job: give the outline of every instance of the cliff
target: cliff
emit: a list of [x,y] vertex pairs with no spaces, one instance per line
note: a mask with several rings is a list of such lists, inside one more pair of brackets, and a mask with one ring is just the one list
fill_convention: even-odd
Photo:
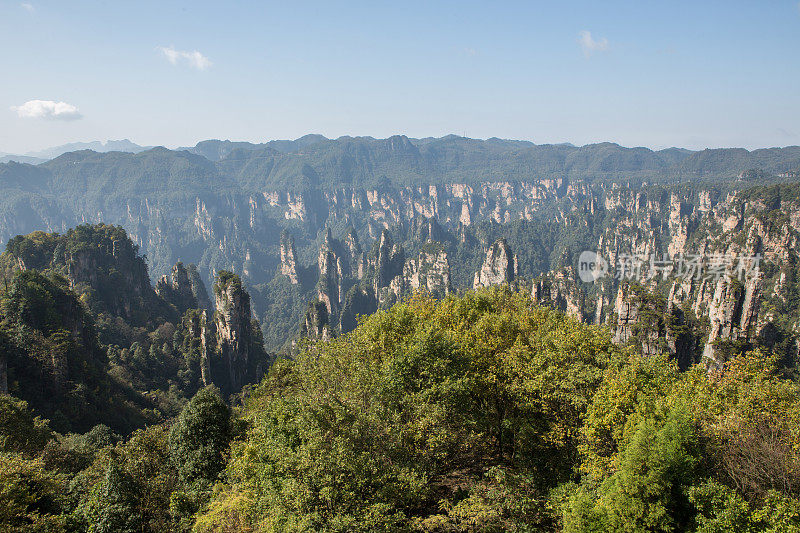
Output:
[[[797,190],[794,186],[758,187],[750,174],[721,163],[724,154],[684,154],[693,165],[681,170],[681,180],[661,176],[658,169],[675,164],[676,153],[662,155],[610,145],[552,149],[579,158],[568,163],[554,160],[541,168],[510,154],[541,154],[552,150],[497,141],[462,145],[457,139],[407,141],[414,149],[391,150],[380,140],[321,141],[288,155],[258,149],[258,156],[239,153],[210,162],[201,157],[156,150],[145,157],[74,154],[29,171],[31,179],[11,181],[47,188],[85,178],[87,187],[98,182],[93,166],[109,163],[109,175],[137,177],[136,186],[121,178],[109,186],[114,198],[102,204],[89,197],[69,209],[63,204],[35,226],[62,230],[72,224],[68,216],[87,221],[109,220],[126,228],[132,243],[147,254],[151,272],[169,276],[178,256],[197,265],[198,274],[208,283],[217,270],[237,271],[252,290],[252,308],[264,324],[263,331],[270,349],[285,347],[295,335],[310,300],[325,301],[332,328],[337,331],[363,309],[387,306],[418,289],[442,291],[550,276],[540,292],[541,300],[586,322],[605,323],[613,311],[620,279],[584,287],[574,274],[554,279],[568,267],[576,271],[578,255],[587,249],[598,253],[614,266],[635,257],[729,254],[738,257],[761,253],[766,265],[793,265],[798,239]],[[780,323],[781,335],[791,336],[797,312],[790,296],[796,267],[783,268],[784,283],[774,271],[765,269],[753,336],[761,331],[768,316]],[[94,308],[137,323],[137,309],[157,308],[144,285],[132,280],[121,301],[84,292]],[[690,312],[698,320],[707,320],[716,285],[697,281],[689,288]],[[736,160],[748,160],[748,168],[779,168],[771,158],[798,156],[789,149],[754,155],[737,151]],[[75,279],[92,286],[93,262],[74,253]],[[16,267],[42,259],[49,262],[55,249],[42,246],[40,258],[21,249]],[[165,196],[155,184],[177,178],[175,195]],[[170,162],[192,170],[178,176],[163,173]],[[513,253],[510,260],[494,245],[502,238]],[[666,297],[677,272],[657,288]],[[35,220],[47,206],[41,203],[32,206]],[[440,247],[435,256],[424,250],[428,242]],[[340,159],[326,157],[345,146]],[[635,165],[648,159],[646,174]],[[776,181],[777,177],[762,173],[758,179]],[[50,185],[52,172],[63,178]],[[347,304],[348,294],[355,290],[352,306]],[[23,216],[14,228],[29,224]],[[454,157],[464,149],[472,156]],[[5,173],[23,172],[21,166]],[[332,229],[328,242],[324,228]]]
[[475,274],[473,285],[474,289],[487,286],[513,282],[518,272],[518,267],[517,260],[505,239],[497,239],[488,249],[483,263],[480,269]]
[[216,299],[216,310],[214,318],[217,358],[217,368],[212,368],[212,379],[224,390],[230,392],[238,392],[245,384],[257,382],[266,370],[269,362],[261,338],[257,323],[253,323],[249,294],[244,290],[240,277],[227,271],[220,271],[214,286],[214,292]]
[[290,283],[295,285],[299,283],[298,266],[297,253],[295,247],[294,240],[290,233],[285,232],[281,234],[280,249],[280,266],[279,273],[289,279]]
[[[181,316],[189,309],[201,308],[197,294],[205,293],[205,288],[198,275],[194,279],[190,279],[189,270],[179,261],[172,269],[170,277],[166,275],[161,277],[156,285],[155,290],[157,295],[169,303],[175,306]],[[201,299],[207,302],[208,298],[207,294],[201,295]]]
[[[38,232],[25,236],[19,236],[9,241],[5,254],[17,264],[20,269],[32,269],[39,270],[52,269],[63,274],[69,281],[70,288],[81,295],[94,313],[105,313],[118,317],[135,326],[153,325],[167,319],[176,320],[175,312],[156,293],[150,282],[147,266],[137,247],[121,227],[100,224],[95,226],[84,225],[71,229],[63,235]],[[188,284],[188,279],[182,278],[179,283]]]
[[334,337],[329,321],[329,316],[327,308],[323,302],[318,301],[309,303],[304,319],[301,326],[300,337],[315,341],[325,341]]
[[545,274],[532,280],[531,297],[534,303],[556,309],[583,322],[588,320],[583,311],[585,295],[578,283],[573,278],[571,266],[557,272]]

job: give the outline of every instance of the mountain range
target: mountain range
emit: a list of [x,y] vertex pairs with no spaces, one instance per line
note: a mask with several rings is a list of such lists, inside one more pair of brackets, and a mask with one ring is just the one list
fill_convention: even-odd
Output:
[[[570,253],[598,246],[598,239],[618,218],[615,209],[623,208],[637,217],[643,206],[625,204],[640,193],[671,206],[669,198],[676,194],[686,209],[699,209],[700,192],[710,196],[706,203],[731,205],[726,196],[754,186],[792,181],[800,164],[800,147],[690,151],[676,148],[657,151],[603,143],[579,147],[497,139],[478,140],[455,136],[415,139],[400,135],[384,139],[308,135],[292,141],[272,141],[262,144],[209,140],[179,151],[159,147],[133,152],[83,150],[68,152],[38,165],[11,162],[0,165],[0,241],[39,230],[61,232],[81,223],[120,224],[145,255],[153,278],[168,274],[177,261],[196,264],[205,284],[212,284],[217,271],[229,270],[241,275],[252,294],[254,313],[261,319],[267,345],[271,350],[286,349],[296,336],[300,322],[307,322],[308,302],[325,301],[332,330],[348,329],[359,314],[384,305],[420,284],[438,284],[425,271],[433,264],[454,290],[469,286],[496,240],[505,238],[518,262],[516,274],[530,280],[575,260]],[[667,206],[648,215],[663,225],[671,220]],[[122,141],[102,148],[143,148]],[[691,230],[699,222],[686,222]]]
[[21,154],[0,153],[0,163],[5,163],[11,161],[21,163],[38,164],[54,158],[68,152],[83,150],[90,150],[101,153],[114,151],[136,153],[152,148],[138,145],[127,139],[121,140],[94,141],[88,142],[75,142]]
[[800,148],[701,151],[631,149],[608,143],[579,147],[492,139],[306,138],[260,144],[206,141],[188,149],[65,153],[37,165],[9,162],[0,167],[0,306],[0,529],[12,531],[646,531],[782,531],[800,528],[800,455],[797,448],[800,411]]

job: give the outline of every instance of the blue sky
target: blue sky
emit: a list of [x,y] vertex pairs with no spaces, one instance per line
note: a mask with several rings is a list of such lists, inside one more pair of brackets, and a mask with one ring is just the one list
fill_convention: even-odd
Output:
[[308,134],[387,136],[400,133],[419,138],[454,133],[478,138],[497,137],[531,140],[538,143],[614,141],[627,146],[703,148],[725,146],[761,147],[800,144],[800,3],[796,1],[466,2],[120,2],[0,1],[0,152],[20,153],[67,142],[127,138],[144,145],[186,146],[208,138],[262,141]]

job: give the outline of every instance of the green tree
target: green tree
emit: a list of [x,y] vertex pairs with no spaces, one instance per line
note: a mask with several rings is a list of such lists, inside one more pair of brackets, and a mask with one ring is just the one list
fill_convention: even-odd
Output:
[[0,394],[0,451],[9,452],[18,452],[32,455],[41,451],[54,435],[48,426],[46,421],[33,414],[28,407],[27,403],[17,399],[7,394]]
[[548,309],[534,307],[529,297],[504,287],[435,300],[421,296],[370,316],[352,332],[327,343],[312,345],[293,361],[279,361],[248,400],[242,416],[250,428],[244,440],[234,442],[223,483],[194,526],[200,531],[225,531],[226,524],[266,531],[326,530],[331,531],[479,530],[527,530],[553,526],[551,512],[547,507],[547,491],[569,475],[577,456],[579,428],[614,348],[604,330],[584,325]]
[[215,387],[210,386],[202,389],[186,404],[170,432],[169,441],[170,457],[178,472],[181,479],[188,485],[198,480],[212,483],[224,466],[223,456],[229,445],[231,437],[231,429],[230,410]]
[[28,459],[17,453],[0,452],[0,530],[11,532],[51,532],[62,531],[66,523],[64,495],[65,486],[55,473],[48,470],[40,459]]
[[106,470],[103,480],[95,488],[84,509],[84,515],[88,525],[88,531],[92,533],[135,533],[141,531],[143,518],[137,508],[137,500],[138,494],[137,487],[130,475],[121,468],[117,463],[112,461]]
[[619,455],[619,468],[612,476],[605,480],[595,492],[597,500],[595,506],[587,505],[587,488],[580,488],[578,494],[571,499],[565,515],[565,531],[593,531],[600,523],[608,531],[621,532],[685,530],[692,518],[692,509],[685,491],[695,482],[700,449],[695,424],[683,406],[669,410],[662,422],[655,418],[645,418],[640,421],[631,440]]

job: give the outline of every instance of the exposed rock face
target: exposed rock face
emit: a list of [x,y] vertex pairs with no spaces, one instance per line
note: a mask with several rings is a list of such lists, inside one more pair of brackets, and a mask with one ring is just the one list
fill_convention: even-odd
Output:
[[416,216],[412,221],[410,233],[412,240],[419,242],[429,242],[427,241],[442,242],[445,238],[445,231],[435,218],[429,218]]
[[323,302],[318,301],[316,302],[310,302],[303,320],[300,333],[301,337],[315,341],[325,341],[333,338],[332,330],[329,321],[329,316],[327,308]]
[[147,266],[143,257],[138,254],[139,249],[121,227],[104,224],[78,226],[64,233],[48,235],[40,232],[15,238],[8,248],[8,254],[15,267],[20,270],[32,269],[42,271],[50,268],[68,278],[70,288],[82,297],[92,311],[121,318],[134,327],[157,324],[166,320],[175,321],[177,317],[174,309],[158,296],[150,283]]
[[345,237],[345,244],[350,254],[350,265],[351,275],[354,279],[361,280],[365,275],[367,266],[365,257],[355,230],[351,227],[348,231]]
[[188,329],[190,334],[193,339],[199,339],[200,343],[200,360],[199,364],[200,374],[200,379],[202,386],[207,386],[214,383],[211,368],[212,361],[217,345],[212,323],[211,325],[208,320],[208,312],[204,310],[187,313],[183,318],[184,324]]
[[532,284],[531,296],[534,303],[554,308],[581,321],[585,320],[583,309],[584,295],[572,277],[570,268],[555,273],[542,276],[534,280]]
[[612,337],[612,341],[618,344],[623,344],[633,337],[633,328],[637,321],[639,312],[638,305],[632,301],[629,285],[626,284],[621,286],[615,299],[614,310],[616,317],[616,321]]
[[373,262],[374,272],[373,289],[380,304],[387,302],[393,297],[397,298],[402,290],[403,282],[402,277],[405,261],[405,254],[401,246],[393,242],[388,230],[383,230],[379,239],[377,253]]
[[665,334],[663,315],[664,310],[662,301],[654,297],[643,287],[624,283],[620,285],[615,304],[616,323],[612,325],[612,341],[618,344],[625,344],[632,340],[637,341],[645,355],[654,355],[660,352],[662,348],[660,340]]
[[722,278],[717,283],[713,299],[710,303],[708,313],[710,324],[708,340],[703,352],[703,358],[710,370],[721,370],[726,362],[726,355],[720,344],[725,341],[732,341],[747,340],[753,337],[754,330],[758,309],[758,299],[761,290],[762,276],[759,274],[749,279],[743,284],[735,278]]
[[[613,342],[620,344],[635,342],[646,356],[668,351],[677,361],[680,367],[685,369],[701,360],[711,372],[722,370],[726,362],[744,346],[752,342],[769,327],[769,317],[759,330],[757,322],[758,310],[763,275],[757,272],[743,283],[733,276],[723,276],[715,281],[705,280],[700,281],[688,279],[674,281],[666,299],[655,290],[625,282],[620,285],[614,308],[614,320],[612,324]],[[702,328],[698,329],[696,319],[690,320],[687,315],[706,316],[710,325],[707,331]]]
[[251,349],[253,345],[253,331],[251,321],[250,297],[244,289],[238,276],[227,272],[221,272],[214,289],[216,298],[215,324],[217,347],[217,351],[221,357],[224,368],[226,372],[225,381],[230,391],[239,391],[244,384],[252,381],[252,376],[248,376],[251,365]]
[[251,320],[250,297],[243,288],[239,277],[229,272],[222,271],[218,275],[214,288],[217,309],[211,318],[207,309],[190,309],[183,316],[182,325],[199,357],[200,386],[214,384],[227,394],[236,393],[246,384],[256,383],[263,375],[271,361],[263,346],[263,341],[257,321]]
[[[332,332],[347,331],[354,326],[357,313],[387,306],[421,288],[443,295],[451,289],[471,285],[475,288],[515,281],[521,276],[534,281],[530,291],[535,302],[562,310],[581,321],[599,324],[609,321],[620,342],[636,341],[646,353],[669,351],[684,368],[701,360],[709,333],[715,340],[752,342],[771,319],[758,316],[758,302],[766,298],[756,290],[746,305],[751,324],[728,323],[732,313],[721,311],[728,304],[714,303],[719,284],[707,276],[656,268],[679,258],[703,257],[703,269],[716,256],[760,256],[774,263],[797,261],[795,249],[800,247],[800,203],[790,191],[783,200],[758,199],[743,193],[720,194],[719,190],[665,186],[634,187],[618,184],[590,184],[582,181],[544,180],[539,183],[488,182],[478,185],[452,184],[434,187],[384,188],[362,191],[345,188],[326,193],[331,220],[345,226],[362,215],[360,231],[377,241],[369,254],[364,254],[351,227],[340,242],[329,237],[320,250],[321,291],[314,295],[327,306]],[[629,267],[628,276],[607,277],[587,286],[574,275],[574,255],[582,250],[597,251],[619,273],[619,266],[634,259],[640,263]],[[523,275],[506,240],[496,238],[506,232],[502,225],[516,220],[532,220],[553,232],[550,236],[532,233]],[[772,268],[763,291],[785,303],[793,287],[795,266],[776,277]],[[650,294],[641,301],[625,299],[620,277],[643,283]],[[464,261],[473,261],[481,242],[493,243],[484,253],[480,270],[465,280]],[[496,221],[489,227],[468,225],[481,218]],[[508,234],[541,226],[510,226]],[[719,333],[705,330],[709,321]],[[540,207],[546,208],[548,220],[543,220]],[[660,312],[660,322],[652,317]]]
[[196,265],[190,264],[187,268],[188,275],[190,282],[192,294],[193,294],[197,302],[197,308],[202,309],[209,310],[213,309],[205,284],[197,269]]
[[290,233],[285,232],[281,234],[280,249],[280,274],[288,277],[290,283],[295,285],[299,283],[297,254],[295,248],[294,240]]
[[[0,241],[38,229],[62,232],[78,223],[103,221],[122,225],[149,258],[151,271],[167,275],[178,256],[199,263],[205,280],[222,268],[242,272],[251,283],[265,288],[279,270],[278,233],[290,227],[295,236],[299,259],[316,255],[311,243],[320,227],[356,227],[366,250],[385,228],[403,227],[394,237],[416,261],[417,246],[427,240],[448,240],[454,287],[472,286],[474,272],[463,273],[464,262],[483,261],[481,250],[454,246],[489,237],[489,242],[520,228],[496,228],[486,237],[479,222],[491,220],[498,224],[535,221],[551,239],[531,235],[530,244],[514,239],[516,255],[526,258],[521,275],[531,278],[565,265],[554,251],[568,242],[601,252],[610,262],[624,254],[723,251],[732,243],[719,233],[742,233],[760,240],[765,253],[786,254],[800,220],[796,199],[786,198],[763,202],[732,191],[728,167],[745,154],[736,154],[723,165],[707,159],[705,153],[677,155],[644,155],[641,150],[617,152],[611,147],[555,148],[551,155],[571,179],[541,178],[537,168],[552,176],[549,160],[532,160],[544,147],[519,150],[511,145],[500,154],[493,140],[477,151],[462,151],[462,141],[444,139],[431,143],[398,138],[390,141],[345,140],[331,152],[334,144],[293,146],[293,152],[262,166],[266,152],[245,163],[216,154],[213,163],[166,150],[141,156],[160,163],[137,173],[135,191],[110,190],[114,200],[87,194],[120,168],[117,162],[76,154],[40,169],[3,165],[4,188],[36,174],[47,188],[0,212]],[[673,165],[684,156],[692,162],[691,178],[705,176],[704,181],[685,185],[629,185],[628,175],[648,179],[664,164]],[[273,313],[280,305],[267,288],[252,296],[259,313]],[[293,327],[300,318],[312,287],[301,287],[290,314]],[[349,278],[361,280],[370,268],[340,255]],[[169,199],[163,195],[162,185],[176,164],[186,165],[175,183]],[[756,218],[776,204],[786,216],[787,222]],[[618,290],[616,284],[603,294],[599,308],[610,308]],[[107,312],[129,318],[124,302],[110,302]],[[380,282],[388,294],[398,273]],[[34,269],[29,257],[17,257],[19,265]],[[585,310],[594,308],[593,294],[587,294]],[[81,275],[92,276],[88,262]],[[85,260],[75,251],[76,266]],[[136,314],[136,305],[128,301],[131,314]],[[372,178],[384,174],[390,178],[380,181]],[[748,186],[748,174],[739,183]],[[419,181],[431,175],[430,184]],[[287,339],[270,339],[272,345]]]
[[440,297],[449,293],[451,289],[450,278],[450,267],[447,254],[444,250],[438,249],[434,243],[429,242],[427,248],[423,248],[418,257],[409,259],[404,266],[403,277],[409,292],[423,289],[432,295]]
[[[158,299],[150,282],[146,265],[127,238],[113,239],[103,235],[105,241],[100,246],[80,248],[65,254],[67,273],[72,288],[78,292],[82,292],[83,287],[90,287],[98,297],[97,304],[113,315],[122,317],[133,324],[142,324],[156,309],[152,307]],[[120,273],[112,278],[112,272]]]
[[175,305],[181,315],[189,309],[193,309],[199,307],[188,272],[183,263],[179,262],[172,268],[171,276],[162,276],[156,286],[156,293],[162,298],[171,304]]
[[481,268],[475,275],[473,285],[474,289],[497,284],[508,283],[514,280],[518,271],[518,267],[517,260],[505,239],[498,239],[487,251],[485,259]]
[[[416,256],[407,260],[403,247],[394,242],[389,232],[384,228],[369,257],[364,254],[354,231],[350,227],[342,241],[335,240],[328,229],[318,255],[318,265],[320,276],[316,291],[316,299],[307,310],[300,324],[300,335],[315,340],[351,331],[356,326],[358,316],[371,314],[381,307],[389,306],[417,290],[423,289],[435,296],[444,296],[451,291],[450,267],[447,253],[439,242],[426,242]],[[438,233],[437,225],[429,221],[419,226],[423,234]],[[325,307],[325,313],[320,312],[318,305]]]
[[329,227],[318,256],[318,267],[320,275],[317,291],[317,296],[318,300],[324,303],[329,315],[338,313],[344,303],[344,299],[345,295],[342,286],[345,270],[342,259],[338,253],[336,244],[333,239]]

